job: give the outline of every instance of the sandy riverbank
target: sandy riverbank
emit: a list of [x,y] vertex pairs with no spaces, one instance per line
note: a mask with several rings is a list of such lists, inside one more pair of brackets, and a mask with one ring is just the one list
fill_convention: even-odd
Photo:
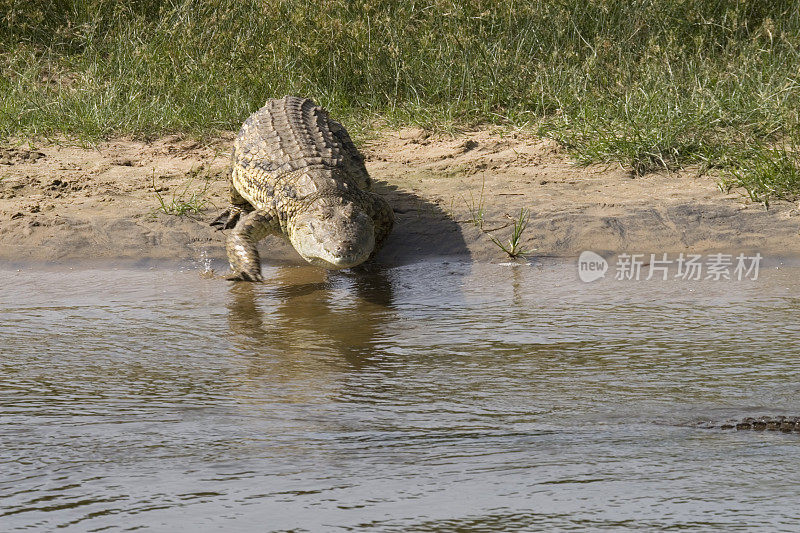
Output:
[[[362,147],[379,192],[386,194],[396,211],[397,227],[379,260],[386,263],[404,263],[435,256],[463,256],[479,261],[501,261],[507,259],[485,232],[505,241],[511,233],[511,219],[523,208],[531,209],[530,223],[523,237],[523,248],[534,251],[531,256],[575,256],[586,249],[604,252],[753,252],[776,256],[800,256],[800,210],[796,204],[776,201],[768,210],[748,202],[741,191],[719,192],[714,176],[699,176],[691,170],[634,177],[630,170],[614,166],[578,166],[555,143],[518,134],[478,131],[457,136],[429,136],[417,129],[388,133]],[[171,136],[148,143],[116,139],[93,147],[43,143],[0,147],[0,261],[60,261],[101,259],[190,259],[203,253],[211,259],[224,257],[224,236],[207,225],[227,203],[227,172],[232,135],[206,144]],[[199,214],[176,216],[160,212],[156,190],[167,204],[189,200],[194,193],[208,202]],[[293,249],[272,238],[263,244],[264,261],[297,261]],[[482,231],[472,222],[482,202],[485,222]]]

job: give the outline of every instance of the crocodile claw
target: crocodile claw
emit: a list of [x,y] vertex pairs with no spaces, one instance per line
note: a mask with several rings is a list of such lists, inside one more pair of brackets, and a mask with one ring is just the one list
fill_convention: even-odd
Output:
[[219,230],[231,229],[236,225],[243,211],[242,209],[234,206],[232,206],[222,212],[222,213],[210,223],[210,226],[214,227]]
[[260,272],[252,272],[240,271],[242,272],[237,272],[225,277],[226,280],[231,281],[263,282],[263,277]]

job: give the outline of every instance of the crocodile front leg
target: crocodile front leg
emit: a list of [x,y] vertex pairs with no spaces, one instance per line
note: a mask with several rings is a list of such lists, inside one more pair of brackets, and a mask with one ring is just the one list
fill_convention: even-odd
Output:
[[253,211],[241,217],[229,236],[226,243],[226,249],[232,273],[227,279],[238,281],[263,281],[257,243],[267,235],[280,232],[280,227],[276,216],[265,211]]

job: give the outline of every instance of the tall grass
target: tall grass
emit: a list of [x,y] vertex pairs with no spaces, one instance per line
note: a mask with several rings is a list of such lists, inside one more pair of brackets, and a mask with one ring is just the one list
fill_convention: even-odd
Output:
[[[304,0],[0,0],[0,133],[4,136],[67,134],[84,137],[130,134],[145,136],[177,131],[201,135],[234,128],[267,98],[291,93],[311,96],[344,119],[350,129],[369,128],[374,122],[448,128],[487,122],[525,126],[564,142],[583,161],[621,161],[640,173],[694,163],[743,172],[749,162],[769,157],[776,146],[796,145],[800,136],[800,4],[794,0],[567,0],[538,1],[452,0],[331,0],[321,3]],[[795,195],[800,189],[796,174],[777,191],[757,190],[759,181],[738,180],[757,196]]]

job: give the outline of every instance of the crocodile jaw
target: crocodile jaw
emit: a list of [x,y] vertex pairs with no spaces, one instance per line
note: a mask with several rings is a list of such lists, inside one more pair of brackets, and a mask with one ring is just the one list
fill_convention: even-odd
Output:
[[362,212],[338,214],[325,213],[321,215],[312,211],[296,216],[290,227],[289,239],[296,251],[308,262],[314,265],[329,269],[343,269],[352,267],[362,263],[371,256],[375,243],[373,220]]

